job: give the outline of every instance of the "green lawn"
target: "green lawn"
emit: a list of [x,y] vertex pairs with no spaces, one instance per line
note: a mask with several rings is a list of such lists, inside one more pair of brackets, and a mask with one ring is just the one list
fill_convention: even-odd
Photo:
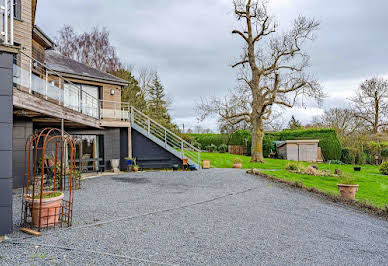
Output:
[[[211,166],[218,168],[231,168],[233,164],[233,158],[240,158],[242,161],[242,165],[244,169],[262,169],[262,172],[280,179],[291,181],[297,181],[302,183],[307,187],[314,187],[324,192],[332,194],[339,194],[337,187],[337,178],[333,177],[327,177],[313,176],[301,174],[291,173],[285,170],[285,167],[289,161],[277,159],[267,159],[265,164],[250,162],[250,157],[237,155],[214,153],[201,153],[201,158],[210,160]],[[363,165],[361,172],[355,172],[352,165],[338,165],[321,163],[317,166],[321,169],[330,169],[333,173],[336,168],[357,178],[359,186],[359,190],[356,195],[356,200],[364,201],[380,208],[388,207],[388,177],[380,174],[377,166]],[[310,163],[303,163],[307,166]],[[270,171],[275,169],[277,171]]]

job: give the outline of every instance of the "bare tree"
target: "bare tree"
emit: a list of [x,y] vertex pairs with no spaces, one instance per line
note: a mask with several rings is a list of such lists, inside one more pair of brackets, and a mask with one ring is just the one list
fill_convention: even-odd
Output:
[[58,45],[56,50],[63,55],[102,71],[111,72],[121,68],[121,64],[115,48],[110,44],[109,31],[105,28],[99,29],[98,27],[94,27],[91,32],[86,32],[78,35],[71,26],[66,25],[60,30],[56,41]]
[[361,119],[357,118],[352,110],[347,108],[342,109],[340,108],[330,108],[332,109],[325,110],[323,114],[319,116],[313,118],[312,125],[323,128],[331,128],[335,129],[341,141],[344,142],[349,136],[351,137],[363,132],[364,127]]
[[359,118],[365,123],[372,133],[376,133],[382,128],[388,125],[388,80],[382,79],[384,78],[375,77],[361,83],[360,87],[355,96],[350,99],[353,103],[353,107],[355,115]]
[[313,32],[318,28],[319,24],[315,19],[308,19],[302,16],[295,19],[292,29],[282,34],[276,32],[277,25],[267,11],[267,1],[257,0],[234,0],[234,12],[238,21],[242,21],[243,26],[241,30],[233,30],[232,33],[242,38],[245,46],[241,59],[231,67],[241,67],[242,70],[239,75],[238,79],[243,85],[243,93],[238,91],[229,98],[225,99],[219,99],[203,100],[201,104],[202,118],[211,113],[216,113],[232,123],[239,123],[244,120],[252,125],[252,162],[264,162],[263,153],[264,121],[270,119],[273,105],[281,105],[287,107],[293,107],[297,102],[297,98],[302,95],[320,100],[324,96],[318,83],[305,72],[309,62],[309,57],[303,50],[303,45],[306,41],[314,39]]
[[154,68],[150,67],[143,67],[136,71],[136,79],[138,80],[140,88],[142,89],[147,99],[149,96],[149,92],[153,85],[152,84],[155,76],[157,72]]

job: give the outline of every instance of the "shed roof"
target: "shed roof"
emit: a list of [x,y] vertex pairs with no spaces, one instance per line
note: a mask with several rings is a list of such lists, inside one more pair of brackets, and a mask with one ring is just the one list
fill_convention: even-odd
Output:
[[45,63],[50,69],[63,74],[67,74],[74,75],[81,79],[95,79],[103,81],[108,81],[108,83],[113,83],[121,85],[126,85],[130,82],[119,78],[113,75],[100,71],[85,64],[79,62],[70,58],[64,56],[53,50],[47,50],[46,53],[46,61]]
[[276,144],[278,146],[276,147],[280,147],[287,144],[318,144],[319,142],[319,140],[314,139],[312,140],[290,140],[282,141]]

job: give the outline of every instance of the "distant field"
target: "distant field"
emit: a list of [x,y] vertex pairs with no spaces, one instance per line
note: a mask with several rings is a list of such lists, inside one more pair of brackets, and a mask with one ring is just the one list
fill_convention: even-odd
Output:
[[[262,169],[262,172],[280,179],[302,182],[307,187],[314,187],[326,193],[335,194],[339,194],[337,187],[337,178],[333,177],[327,177],[313,176],[301,174],[291,173],[285,170],[286,165],[290,161],[277,159],[265,159],[266,163],[264,164],[250,162],[250,157],[246,156],[233,155],[226,153],[201,153],[201,158],[210,160],[211,166],[217,168],[232,168],[234,158],[240,158],[242,161],[242,167],[245,169]],[[356,195],[356,199],[360,201],[364,201],[380,208],[388,207],[388,177],[380,174],[377,166],[363,165],[361,172],[355,172],[352,165],[339,165],[321,163],[317,166],[321,169],[330,169],[333,173],[336,168],[357,178],[359,186],[359,190]],[[307,166],[310,163],[303,163]]]

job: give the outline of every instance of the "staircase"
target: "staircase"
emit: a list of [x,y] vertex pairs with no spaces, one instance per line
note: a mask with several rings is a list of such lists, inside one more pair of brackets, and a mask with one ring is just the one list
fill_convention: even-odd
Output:
[[194,165],[197,169],[201,169],[201,163],[200,150],[189,143],[143,113],[127,103],[107,101],[100,101],[100,119],[126,121],[131,123],[131,127],[161,147],[182,160],[187,159],[190,165]]

